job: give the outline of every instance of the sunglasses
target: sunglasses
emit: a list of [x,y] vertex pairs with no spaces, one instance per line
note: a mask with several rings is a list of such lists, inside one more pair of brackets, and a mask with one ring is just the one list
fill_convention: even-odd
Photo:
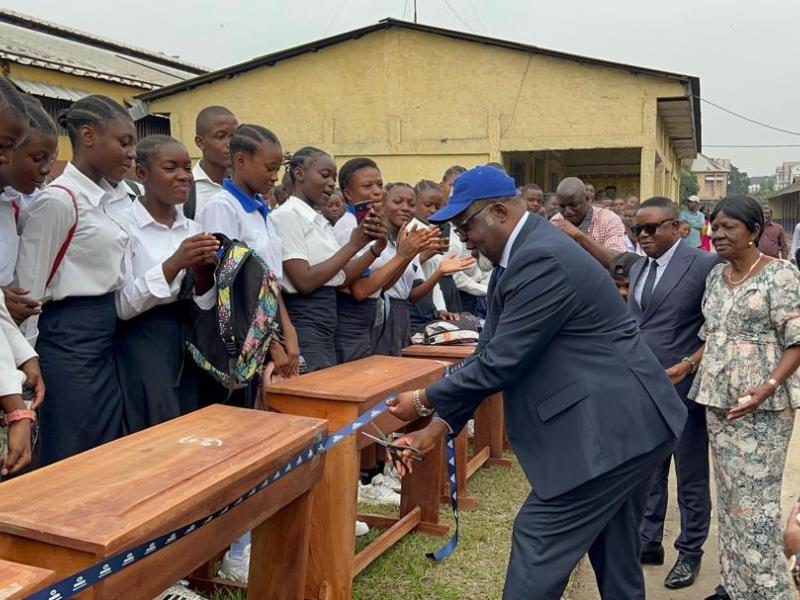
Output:
[[654,235],[657,230],[663,225],[670,222],[674,222],[679,219],[670,218],[672,219],[666,219],[658,223],[653,223],[642,225],[635,225],[631,227],[634,236],[638,238],[641,234],[643,232],[649,235]]
[[488,208],[495,204],[488,204],[476,212],[463,222],[459,225],[455,225],[453,228],[457,235],[461,237],[466,237],[469,231],[470,227],[470,223],[481,213]]

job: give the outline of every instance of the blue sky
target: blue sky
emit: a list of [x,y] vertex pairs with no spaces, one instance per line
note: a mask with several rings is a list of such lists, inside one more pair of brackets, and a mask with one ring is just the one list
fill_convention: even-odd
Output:
[[[800,133],[800,79],[798,75],[796,29],[800,16],[800,1],[761,0],[757,2],[666,0],[567,0],[544,2],[528,0],[417,0],[419,22],[493,36],[585,55],[700,76],[703,97],[741,114]],[[176,55],[213,69],[391,17],[410,19],[413,0],[193,0],[127,2],[128,10],[109,10],[109,0],[2,0],[2,6],[96,34]],[[703,109],[703,141],[706,155],[728,158],[751,175],[770,174],[783,160],[800,160],[800,137],[769,130],[740,120],[704,104]],[[798,148],[712,148],[710,144],[798,144]]]

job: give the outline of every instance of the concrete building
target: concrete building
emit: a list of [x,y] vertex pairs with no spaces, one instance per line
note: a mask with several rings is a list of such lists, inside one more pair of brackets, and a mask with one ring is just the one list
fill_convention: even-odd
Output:
[[800,178],[800,161],[788,161],[777,167],[775,171],[776,177],[776,190],[781,190],[795,183],[798,178]]
[[699,80],[695,77],[579,56],[512,42],[386,18],[376,24],[264,56],[140,95],[154,114],[169,115],[174,134],[196,154],[193,141],[195,114],[209,104],[223,104],[234,111],[241,122],[257,122],[275,131],[288,151],[310,143],[325,149],[340,163],[354,156],[369,156],[378,161],[386,181],[429,179],[438,180],[446,168],[457,163],[468,167],[492,161],[502,162],[519,183],[534,182],[551,191],[562,177],[576,175],[602,188],[614,187],[618,195],[631,193],[644,197],[659,193],[678,199],[680,159],[694,159],[700,148]]
[[731,169],[730,160],[726,159],[710,158],[700,153],[692,163],[691,170],[697,179],[698,195],[701,202],[710,203],[714,203],[727,195],[727,187],[729,174]]
[[771,196],[768,200],[768,204],[773,210],[773,219],[784,227],[788,234],[792,235],[795,227],[800,221],[800,183],[795,183],[785,187]]
[[[0,67],[4,75],[21,90],[38,98],[54,120],[59,112],[75,101],[90,94],[104,94],[125,105],[141,105],[133,97],[145,91],[176,83],[206,72],[204,68],[189,64],[176,58],[88,34],[8,10],[0,10]],[[140,136],[149,133],[169,133],[169,121],[160,116],[147,116],[140,106],[138,113],[133,110]],[[71,158],[71,148],[65,134],[59,140],[59,163],[56,167],[56,173],[60,172],[62,164]]]

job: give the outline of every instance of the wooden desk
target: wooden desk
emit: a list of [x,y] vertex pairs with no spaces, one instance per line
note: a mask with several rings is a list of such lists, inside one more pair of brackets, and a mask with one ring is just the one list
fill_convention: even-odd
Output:
[[[474,413],[474,424],[473,456],[468,459],[468,433],[466,427],[457,437],[455,443],[459,508],[465,510],[474,510],[477,506],[477,498],[468,494],[467,480],[483,466],[492,466],[511,467],[511,461],[503,457],[504,423],[504,414],[502,394],[498,393],[487,398]],[[429,345],[417,344],[403,348],[403,356],[440,360],[450,363],[456,363],[470,356],[475,350],[475,344],[451,345]],[[449,502],[449,490],[445,484],[442,494],[442,502]]]
[[[412,475],[403,479],[400,519],[374,515],[358,515],[359,519],[375,527],[388,529],[358,554],[354,555],[354,523],[357,517],[357,487],[359,479],[360,448],[372,443],[365,437],[353,435],[327,453],[325,470],[313,494],[312,526],[309,564],[307,572],[306,597],[322,600],[347,600],[351,598],[352,579],[384,551],[412,530],[444,536],[449,528],[438,523],[439,499],[442,465],[442,451],[432,451],[423,462],[416,464]],[[442,377],[444,366],[441,362],[380,356],[371,357],[307,374],[266,388],[266,399],[269,406],[282,412],[328,419],[332,433],[350,422],[392,393],[422,387]],[[375,420],[381,430],[388,434],[404,426],[403,422],[387,413]],[[412,423],[406,430],[416,429],[428,424]]]
[[13,600],[22,599],[55,580],[55,575],[53,571],[7,561],[0,559],[0,600]]
[[[117,553],[204,517],[238,498],[304,448],[324,438],[327,424],[320,420],[214,405],[0,484],[0,558],[9,558],[54,571],[59,580]],[[248,599],[302,599],[310,521],[310,490],[323,471],[324,457],[315,457],[211,523],[87,589],[78,598],[150,600],[248,531],[253,531]]]

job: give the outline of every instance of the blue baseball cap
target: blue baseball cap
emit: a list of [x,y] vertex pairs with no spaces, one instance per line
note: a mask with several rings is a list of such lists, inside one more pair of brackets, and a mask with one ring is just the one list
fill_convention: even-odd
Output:
[[464,172],[455,180],[447,205],[440,210],[430,216],[428,220],[433,223],[439,223],[449,221],[464,211],[474,202],[480,200],[516,196],[517,192],[514,180],[496,167],[488,166],[478,166]]

